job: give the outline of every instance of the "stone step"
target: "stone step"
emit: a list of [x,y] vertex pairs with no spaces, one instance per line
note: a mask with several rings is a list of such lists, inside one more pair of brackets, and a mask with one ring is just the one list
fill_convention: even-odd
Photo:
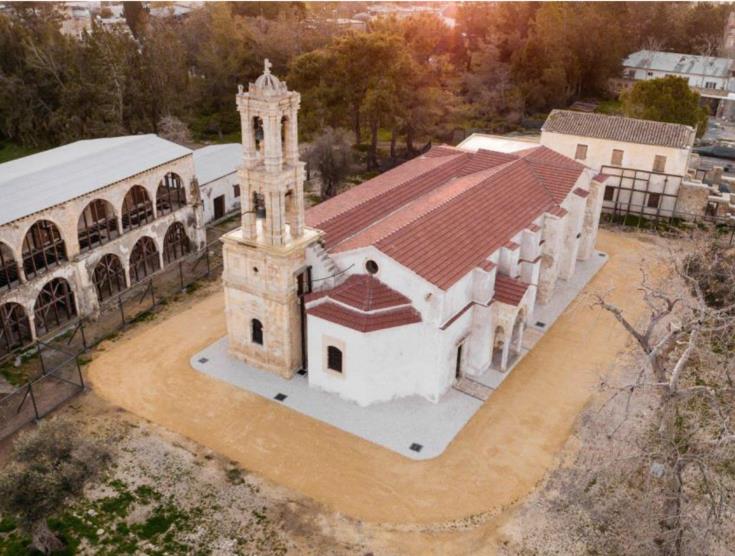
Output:
[[493,389],[467,377],[461,377],[453,386],[453,388],[463,393],[482,401],[488,400],[493,391]]

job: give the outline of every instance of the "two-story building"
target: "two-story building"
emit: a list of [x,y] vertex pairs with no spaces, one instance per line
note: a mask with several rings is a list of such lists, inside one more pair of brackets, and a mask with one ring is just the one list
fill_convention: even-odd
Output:
[[203,248],[205,236],[191,150],[153,135],[139,135],[80,141],[8,162],[0,165],[0,355],[59,329],[78,315],[95,315],[104,300],[141,281],[190,252]]

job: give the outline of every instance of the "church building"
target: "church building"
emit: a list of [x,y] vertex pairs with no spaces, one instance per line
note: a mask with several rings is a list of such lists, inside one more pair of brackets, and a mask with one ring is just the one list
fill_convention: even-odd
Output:
[[573,277],[577,262],[593,255],[606,177],[544,146],[522,145],[517,149],[469,151],[443,145],[305,211],[303,201],[304,164],[298,158],[297,114],[301,97],[272,74],[266,61],[265,73],[236,95],[243,136],[243,165],[240,170],[242,226],[223,236],[226,315],[230,353],[250,365],[288,378],[306,371],[310,385],[363,405],[417,395],[436,402],[456,381],[488,372],[505,372],[520,353],[526,327],[533,321],[535,307],[551,302],[558,283]]

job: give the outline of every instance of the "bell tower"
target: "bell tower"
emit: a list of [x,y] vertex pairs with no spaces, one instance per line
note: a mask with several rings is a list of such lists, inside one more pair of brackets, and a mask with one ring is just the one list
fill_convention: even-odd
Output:
[[274,372],[289,378],[304,365],[303,335],[304,325],[299,294],[309,290],[309,275],[305,260],[306,247],[319,238],[318,232],[304,228],[304,204],[303,197],[304,163],[299,160],[297,116],[301,95],[287,89],[286,85],[270,72],[271,65],[266,58],[263,74],[245,90],[239,85],[236,101],[241,120],[243,160],[239,173],[241,188],[241,227],[223,236],[224,282],[227,327],[230,353],[254,367]]

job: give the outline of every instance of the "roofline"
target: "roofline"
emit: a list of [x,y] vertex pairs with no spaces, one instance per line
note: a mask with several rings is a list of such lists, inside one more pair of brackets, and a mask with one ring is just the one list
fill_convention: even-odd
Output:
[[41,209],[13,219],[0,224],[0,227],[10,225],[23,219],[60,206],[65,203],[81,198],[88,195],[116,185],[131,178],[161,167],[167,164],[181,160],[192,155],[192,151],[179,157],[175,158],[132,175],[110,183],[77,196],[71,197],[59,203],[53,204]]

